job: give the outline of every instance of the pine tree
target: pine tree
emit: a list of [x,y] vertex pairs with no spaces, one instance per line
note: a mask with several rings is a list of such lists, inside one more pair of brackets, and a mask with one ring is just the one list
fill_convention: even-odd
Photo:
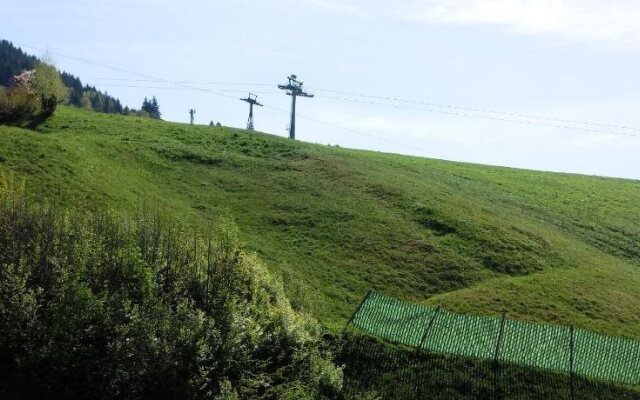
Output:
[[151,104],[152,113],[151,111],[150,113],[151,117],[156,119],[160,119],[161,117],[161,113],[159,107],[159,105],[155,96],[153,96],[150,104]]
[[145,111],[152,118],[156,119],[160,119],[161,115],[161,113],[159,109],[159,105],[155,96],[154,95],[150,101],[146,96],[145,98],[142,105],[141,110]]
[[151,114],[150,109],[150,104],[147,98],[148,97],[145,97],[142,104],[141,109],[141,110],[146,112],[150,114]]

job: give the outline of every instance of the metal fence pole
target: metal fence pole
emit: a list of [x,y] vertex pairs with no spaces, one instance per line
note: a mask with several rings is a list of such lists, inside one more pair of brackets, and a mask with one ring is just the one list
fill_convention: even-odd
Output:
[[349,319],[342,332],[343,337],[349,326],[350,325],[357,314],[361,309],[364,304],[368,299],[372,293],[374,291],[370,290],[369,290],[356,309]]
[[[434,323],[437,317],[440,312],[441,308],[438,306],[435,310],[425,330],[417,347],[416,351],[416,355],[421,354],[423,346]],[[422,393],[422,387],[424,386],[424,382],[421,380],[416,380],[415,384],[416,388],[417,397],[421,399],[423,398]]]
[[436,318],[440,312],[441,308],[438,306],[435,310],[433,315],[430,320],[428,325],[424,333],[418,346],[418,350],[422,349],[423,346],[425,341],[434,323]]
[[506,317],[506,313],[507,312],[503,311],[501,319],[497,342],[493,360],[494,374],[494,396],[496,400],[499,400],[501,396],[499,394],[498,386],[500,366],[499,361],[499,352],[502,345]]
[[570,332],[570,339],[569,343],[570,351],[569,359],[570,379],[570,384],[571,400],[575,400],[575,384],[574,359],[575,355],[574,354],[575,348],[574,327],[572,324],[569,328]]

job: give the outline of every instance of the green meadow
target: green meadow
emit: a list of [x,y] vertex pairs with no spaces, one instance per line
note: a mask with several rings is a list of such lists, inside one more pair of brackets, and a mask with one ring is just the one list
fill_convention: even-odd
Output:
[[283,283],[295,309],[310,313],[330,329],[340,330],[369,288],[413,302],[441,306],[450,311],[494,315],[506,311],[510,318],[540,322],[566,324],[611,335],[640,338],[640,181],[512,169],[356,150],[305,143],[271,135],[223,127],[193,126],[134,117],[93,113],[61,106],[53,117],[36,130],[0,126],[0,173],[24,179],[28,193],[66,207],[95,210],[106,207],[133,213],[143,209],[159,209],[200,230],[210,230],[222,219],[232,218],[239,227],[244,248],[255,254]]

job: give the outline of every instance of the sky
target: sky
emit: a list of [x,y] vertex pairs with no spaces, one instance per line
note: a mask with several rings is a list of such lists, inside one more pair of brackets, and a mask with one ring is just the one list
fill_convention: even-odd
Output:
[[8,39],[31,54],[48,57],[58,67],[107,92],[134,108],[139,108],[145,96],[156,96],[165,120],[189,123],[188,109],[196,109],[196,123],[221,122],[225,126],[245,127],[249,106],[238,99],[252,93],[266,106],[255,110],[256,130],[287,137],[290,98],[276,86],[295,73],[314,98],[298,98],[297,139],[310,142],[493,165],[640,179],[640,8],[636,0],[394,0],[218,0],[214,1],[122,0],[0,0],[0,38]]

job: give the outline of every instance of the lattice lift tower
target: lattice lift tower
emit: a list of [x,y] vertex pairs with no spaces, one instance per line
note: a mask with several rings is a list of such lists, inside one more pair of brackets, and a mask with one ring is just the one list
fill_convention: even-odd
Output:
[[254,126],[253,107],[254,105],[262,107],[263,105],[258,102],[257,100],[257,96],[251,93],[249,93],[249,97],[245,98],[239,100],[246,102],[250,105],[250,110],[248,119],[247,124],[247,130],[251,130],[252,131],[254,130]]
[[302,90],[303,82],[297,80],[297,75],[290,75],[288,78],[288,84],[282,85],[278,85],[279,90],[280,89],[288,91],[286,94],[292,97],[291,116],[289,128],[289,136],[291,139],[295,139],[295,123],[296,99],[298,96],[311,98],[315,95],[307,93]]

